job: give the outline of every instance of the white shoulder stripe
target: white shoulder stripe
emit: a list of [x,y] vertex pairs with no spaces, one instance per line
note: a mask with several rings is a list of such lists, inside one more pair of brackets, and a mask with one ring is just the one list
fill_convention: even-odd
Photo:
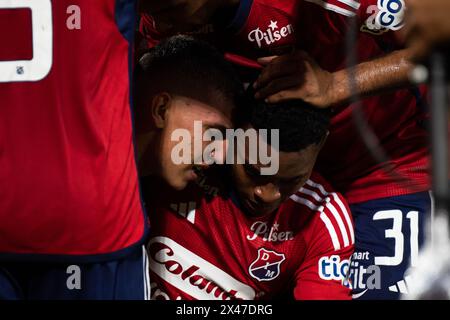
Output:
[[353,244],[355,243],[354,228],[352,221],[350,217],[350,214],[341,200],[337,195],[336,193],[333,193],[333,197],[335,201],[338,205],[343,213],[349,229],[352,243]]
[[347,232],[342,219],[340,215],[334,206],[331,202],[327,202],[326,207],[329,209],[337,223],[344,242],[344,247],[347,247],[349,244],[349,240]]
[[320,215],[321,220],[323,221],[329,233],[335,250],[339,250],[341,248],[335,229],[333,225],[327,215],[323,212]]
[[324,199],[320,196],[315,192],[311,190],[303,188],[301,188],[298,192],[308,195],[312,196],[316,201],[321,201]]
[[323,206],[318,206],[314,204],[310,201],[295,194],[290,197],[293,201],[302,204],[306,206],[312,210],[317,211],[321,211],[321,207],[323,211]]
[[[335,228],[327,215],[324,211],[324,206],[318,206],[314,204],[310,201],[295,194],[290,197],[293,201],[302,204],[306,206],[312,210],[320,212],[320,218],[324,223],[329,233],[335,249],[336,250],[340,249],[341,247]],[[344,240],[344,246],[349,246],[349,241],[346,229],[340,216],[336,209],[330,202],[330,198],[326,198],[325,201],[327,203],[326,206],[333,215],[339,226],[340,231]]]
[[361,5],[358,1],[352,0],[338,0],[338,1],[343,3],[357,10],[359,9]]
[[[326,198],[320,197],[316,192],[303,188],[301,188],[298,192],[312,196],[316,201],[325,202],[325,205],[329,210],[332,214],[338,225],[344,241],[344,246],[355,243],[354,227],[351,219],[350,214],[341,200],[335,192],[328,193],[324,190],[323,186],[312,181],[310,179],[305,183],[312,187],[319,189],[320,191]],[[306,206],[312,210],[323,212],[325,206],[319,205],[319,206],[308,200],[298,195],[295,194],[290,197],[293,201],[302,204]],[[330,196],[333,196],[334,204],[330,202]],[[350,233],[350,239],[347,230],[345,227],[346,224]],[[341,215],[343,215],[345,220],[345,225],[343,220]],[[338,212],[337,205],[341,213]]]
[[349,10],[344,9],[339,7],[338,6],[327,3],[322,0],[305,0],[305,1],[319,5],[325,9],[331,11],[350,17],[354,17],[356,14],[353,12]]
[[307,180],[306,184],[312,187],[319,189],[319,190],[322,194],[323,196],[327,196],[328,194],[328,193],[321,184],[316,183],[311,180]]

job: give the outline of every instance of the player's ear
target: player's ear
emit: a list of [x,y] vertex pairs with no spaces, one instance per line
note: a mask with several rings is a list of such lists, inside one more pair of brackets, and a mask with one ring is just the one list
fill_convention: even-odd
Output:
[[170,94],[166,92],[156,94],[152,99],[151,104],[151,114],[153,122],[156,128],[162,129],[165,125],[167,117],[169,107],[171,103],[172,99]]

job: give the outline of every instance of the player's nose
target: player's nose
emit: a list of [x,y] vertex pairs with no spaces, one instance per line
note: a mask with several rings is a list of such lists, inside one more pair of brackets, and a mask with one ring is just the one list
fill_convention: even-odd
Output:
[[272,183],[269,183],[264,185],[255,187],[254,192],[256,200],[265,204],[269,204],[279,200],[281,196],[280,190],[279,189],[276,185]]

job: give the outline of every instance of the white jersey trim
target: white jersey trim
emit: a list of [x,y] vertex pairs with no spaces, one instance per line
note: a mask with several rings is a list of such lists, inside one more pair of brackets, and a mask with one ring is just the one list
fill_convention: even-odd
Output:
[[324,212],[321,212],[320,217],[321,219],[324,223],[329,233],[335,250],[339,250],[341,248],[339,240],[334,227],[331,221],[328,217]]
[[358,1],[352,0],[338,0],[338,1],[343,3],[357,10],[359,9],[361,5]]
[[[290,197],[293,201],[306,206],[310,209],[319,212],[321,220],[323,221],[330,235],[334,247],[337,251],[342,247],[335,228],[328,215],[330,212],[336,222],[343,241],[343,248],[355,243],[355,239],[353,225],[350,215],[346,207],[339,197],[337,193],[332,192],[330,193],[326,191],[322,185],[307,179],[306,185],[317,190],[311,190],[303,187],[297,192],[301,194],[294,194]],[[303,194],[311,197],[320,204],[316,204],[307,198],[300,196]]]
[[[322,0],[305,0],[305,1],[316,4],[322,7],[327,10],[335,12],[345,16],[352,17],[356,16],[356,14],[355,13],[351,11],[326,2]],[[340,1],[343,2],[342,0]]]

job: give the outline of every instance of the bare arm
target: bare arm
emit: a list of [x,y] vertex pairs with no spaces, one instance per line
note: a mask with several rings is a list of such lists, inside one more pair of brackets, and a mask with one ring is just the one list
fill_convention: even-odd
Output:
[[[348,102],[352,99],[355,94],[361,97],[367,97],[390,89],[394,89],[409,84],[409,75],[413,67],[408,59],[410,56],[408,49],[397,51],[380,58],[367,62],[362,63],[358,65],[349,72],[349,70],[342,70],[332,74],[332,84],[330,92],[330,104],[336,104]],[[355,77],[353,85],[357,88],[352,88],[350,81],[350,75]],[[352,89],[356,89],[356,92],[352,92]]]
[[[408,76],[413,66],[408,60],[410,54],[407,48],[370,61],[362,63],[353,68],[352,72],[346,69],[332,73],[322,69],[305,52],[299,51],[285,56],[261,58],[259,62],[266,65],[256,83],[257,92],[256,97],[266,99],[272,103],[294,99],[302,99],[318,107],[326,107],[351,101],[354,96],[366,97],[387,90],[409,84]],[[353,92],[350,80],[350,75],[355,77],[356,92]]]

